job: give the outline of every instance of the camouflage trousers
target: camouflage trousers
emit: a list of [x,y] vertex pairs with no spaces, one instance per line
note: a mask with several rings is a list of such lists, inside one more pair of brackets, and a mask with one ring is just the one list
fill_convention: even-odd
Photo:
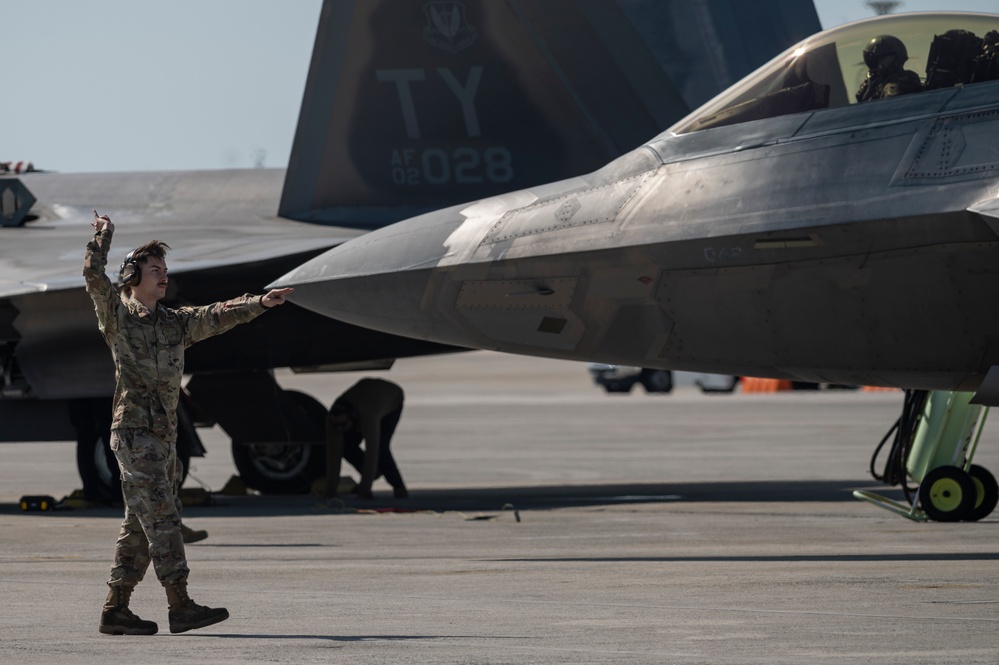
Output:
[[180,515],[181,503],[178,496],[178,485],[180,470],[175,443],[156,436],[147,430],[127,428],[112,430],[110,444],[120,466],[125,513],[116,545],[109,586],[133,586],[142,580],[151,561],[158,579],[165,584],[187,576],[189,571],[180,527],[181,523]]

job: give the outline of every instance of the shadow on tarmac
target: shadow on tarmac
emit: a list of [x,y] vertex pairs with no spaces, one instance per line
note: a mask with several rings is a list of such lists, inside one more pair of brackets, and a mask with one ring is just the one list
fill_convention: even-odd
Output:
[[[376,491],[373,500],[361,500],[349,494],[341,500],[318,499],[308,495],[258,495],[232,496],[213,493],[207,505],[185,506],[184,517],[237,516],[266,516],[297,514],[378,512],[519,511],[645,503],[768,502],[855,502],[852,492],[857,489],[872,489],[889,497],[901,500],[901,491],[852,479],[837,481],[763,481],[574,485],[410,490],[410,497],[403,499],[393,498],[388,490]],[[47,511],[51,516],[74,517],[120,516],[122,507],[108,507]],[[0,503],[0,514],[22,513],[18,503]]]
[[[734,556],[661,556],[639,557],[606,557],[512,558],[486,559],[484,561],[503,562],[550,563],[644,563],[717,562],[758,563],[820,563],[863,562],[941,562],[992,561],[999,560],[999,552],[924,552],[917,553],[840,554],[836,553],[801,555],[756,555]],[[911,588],[946,588],[946,583],[937,585],[915,585]]]
[[368,642],[415,641],[425,641],[463,639],[487,639],[491,640],[504,639],[527,639],[523,637],[499,637],[491,635],[441,635],[437,634],[429,635],[345,635],[341,636],[335,635],[284,634],[208,633],[203,632],[199,633],[190,633],[188,637],[235,638],[241,639],[320,640],[351,643]]

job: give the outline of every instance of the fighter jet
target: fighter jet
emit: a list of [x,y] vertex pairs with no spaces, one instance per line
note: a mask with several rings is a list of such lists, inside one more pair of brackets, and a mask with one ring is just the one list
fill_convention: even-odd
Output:
[[[107,438],[114,381],[112,359],[97,329],[93,305],[83,288],[82,261],[93,208],[111,216],[116,227],[109,275],[130,249],[155,237],[171,244],[169,305],[204,304],[252,292],[318,254],[366,232],[419,213],[586,172],[633,149],[729,83],[749,62],[761,63],[819,26],[811,3],[703,3],[602,0],[529,3],[498,1],[327,0],[323,6],[289,168],[165,173],[67,174],[7,168],[0,176],[0,441],[79,440],[82,467],[116,468],[98,442]],[[226,335],[191,347],[185,361],[190,378],[182,401],[179,452],[183,459],[201,452],[195,425],[218,423],[233,440],[232,453],[244,482],[264,492],[300,492],[325,471],[321,448],[308,445],[322,440],[326,406],[335,396],[315,397],[283,389],[274,381],[273,368],[342,370],[387,367],[398,357],[455,351],[458,347],[382,333],[321,316],[300,307],[284,307]],[[752,39],[743,39],[735,25],[753,25]]]
[[[346,243],[302,265],[272,285],[295,287],[294,302],[330,317],[415,339],[512,353],[667,369],[771,377],[812,382],[976,391],[979,402],[999,404],[999,156],[999,72],[996,60],[999,14],[921,13],[874,18],[834,28],[805,39],[642,145],[589,174],[527,188],[418,216]],[[916,87],[885,77],[898,75]]]

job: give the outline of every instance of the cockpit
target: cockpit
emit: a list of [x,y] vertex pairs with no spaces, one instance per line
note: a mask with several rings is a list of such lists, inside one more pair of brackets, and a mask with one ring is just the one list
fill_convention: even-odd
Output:
[[[892,15],[852,23],[820,33],[798,44],[692,113],[669,130],[673,135],[791,114],[846,106],[895,94],[909,94],[958,85],[969,85],[999,79],[999,15],[950,12]],[[898,80],[910,81],[910,86],[877,81],[888,76],[879,69],[890,66],[905,73]]]

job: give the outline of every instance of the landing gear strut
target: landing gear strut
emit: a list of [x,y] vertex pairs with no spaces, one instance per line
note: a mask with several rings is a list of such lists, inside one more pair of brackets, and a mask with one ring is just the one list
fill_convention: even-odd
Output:
[[[969,403],[973,393],[906,391],[902,415],[880,442],[871,460],[871,474],[889,486],[901,485],[907,504],[868,491],[855,491],[853,496],[916,521],[977,521],[989,515],[999,502],[999,487],[994,476],[985,468],[971,463],[989,410]],[[879,475],[875,469],[876,460],[884,445],[894,432],[894,438],[883,473]],[[909,479],[919,484],[915,489],[908,487]]]

